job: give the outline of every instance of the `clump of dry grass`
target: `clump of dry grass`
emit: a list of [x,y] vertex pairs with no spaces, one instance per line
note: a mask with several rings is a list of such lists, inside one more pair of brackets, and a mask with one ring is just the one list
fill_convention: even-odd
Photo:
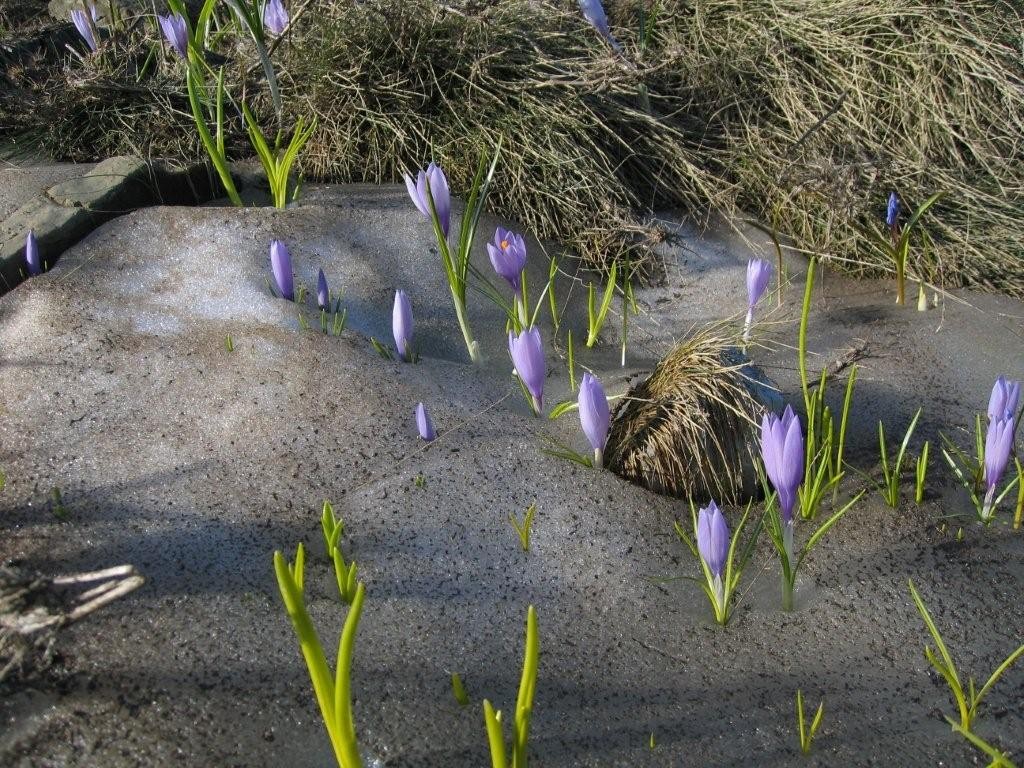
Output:
[[743,357],[735,348],[736,337],[715,326],[698,332],[675,347],[661,360],[647,379],[632,387],[615,411],[605,453],[607,466],[618,474],[653,491],[691,499],[703,503],[713,498],[718,502],[739,503],[756,492],[756,475],[752,459],[756,452],[755,420],[766,408],[753,394],[753,385],[747,380]]
[[[638,12],[654,0],[606,0],[615,33],[626,49],[616,57],[568,0],[502,0],[493,3],[380,0],[352,3],[311,0],[275,54],[287,116],[317,114],[320,126],[300,161],[307,177],[341,181],[390,182],[432,158],[446,167],[456,191],[468,189],[479,154],[490,152],[502,135],[505,149],[492,204],[542,237],[556,238],[599,266],[658,236],[645,225],[650,210],[676,207],[700,219],[712,211],[747,210],[822,257],[852,269],[891,272],[893,267],[866,234],[882,219],[888,190],[895,189],[911,207],[941,189],[945,196],[924,220],[934,247],[912,250],[911,273],[948,285],[971,284],[1024,296],[1024,64],[1020,4],[990,0],[945,4],[909,0],[724,0],[710,4],[684,0],[659,0],[662,11],[645,47],[638,40]],[[73,63],[34,94],[44,109],[22,113],[21,120],[44,126],[46,148],[62,157],[117,152],[200,157],[180,84],[162,72],[138,82],[133,74]],[[251,50],[230,33],[220,38],[233,93],[260,100],[259,74]]]

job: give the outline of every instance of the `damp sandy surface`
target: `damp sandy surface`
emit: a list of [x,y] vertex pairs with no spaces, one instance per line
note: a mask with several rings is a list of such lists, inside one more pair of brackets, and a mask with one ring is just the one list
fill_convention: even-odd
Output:
[[[0,462],[9,480],[0,497],[0,556],[44,572],[70,572],[132,562],[148,579],[144,588],[60,634],[56,668],[0,700],[0,763],[15,766],[328,766],[333,759],[271,571],[271,553],[307,543],[310,611],[332,649],[344,614],[331,583],[319,530],[319,506],[329,498],[346,521],[345,553],[357,561],[368,589],[353,671],[356,723],[365,757],[393,766],[481,766],[488,762],[480,702],[485,697],[510,712],[518,685],[526,605],[536,605],[542,646],[530,754],[543,766],[782,766],[799,764],[792,699],[799,686],[811,704],[826,700],[825,724],[807,765],[926,766],[967,764],[974,756],[941,718],[955,708],[921,653],[927,636],[905,587],[912,576],[964,671],[983,679],[1024,636],[1024,532],[941,519],[969,507],[934,457],[928,501],[890,510],[872,493],[824,540],[805,565],[795,614],[777,611],[777,572],[765,539],[750,566],[734,622],[725,632],[710,623],[702,592],[683,577],[699,572],[671,529],[685,505],[543,453],[546,439],[585,449],[573,415],[554,422],[532,418],[509,374],[501,316],[477,296],[471,314],[487,363],[469,366],[427,225],[399,189],[311,189],[305,204],[287,211],[156,208],[111,221],[69,252],[55,270],[0,299]],[[914,452],[941,429],[966,445],[964,427],[985,405],[996,374],[1024,378],[1021,303],[960,292],[927,314],[893,306],[890,282],[853,282],[829,274],[817,293],[811,329],[812,370],[863,345],[848,455],[858,469],[873,469],[877,420],[895,434],[924,406]],[[695,324],[743,313],[747,244],[728,233],[705,238],[684,225],[665,248],[673,266],[663,285],[638,292],[643,315],[632,326],[626,369],[619,368],[617,318],[611,317],[602,345],[579,356],[618,394]],[[351,325],[339,339],[299,329],[296,307],[267,294],[267,246],[274,236],[291,243],[297,281],[313,287],[318,266],[343,293]],[[805,265],[791,258],[784,306],[768,313],[752,355],[796,402],[795,317]],[[1024,751],[1024,667],[1010,672],[989,696],[977,730],[1008,749]],[[368,337],[390,343],[391,301],[398,286],[411,294],[422,361],[416,366],[382,360]],[[507,518],[537,502],[531,552],[523,554]],[[442,437],[427,447],[416,438],[413,408],[425,401]],[[558,296],[574,292],[576,311],[563,324],[585,334],[584,283],[565,277]],[[547,404],[568,396],[564,363],[551,354]],[[451,694],[450,673],[461,674],[473,703],[460,709]],[[58,521],[48,498],[59,486],[69,519]],[[841,498],[864,484],[852,472]],[[530,280],[538,287],[547,259]]]

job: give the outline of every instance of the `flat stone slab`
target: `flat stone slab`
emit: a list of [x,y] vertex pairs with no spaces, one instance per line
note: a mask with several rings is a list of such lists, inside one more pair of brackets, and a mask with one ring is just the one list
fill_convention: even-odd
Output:
[[[796,613],[779,612],[777,564],[763,539],[746,575],[734,621],[725,631],[711,624],[695,565],[671,527],[690,513],[684,504],[542,452],[551,439],[583,451],[585,443],[572,413],[554,422],[533,418],[509,372],[502,316],[475,294],[470,314],[487,362],[468,365],[427,225],[399,188],[315,188],[293,209],[155,208],[111,220],[69,250],[54,270],[0,297],[0,387],[8,396],[0,426],[0,465],[9,479],[0,497],[0,557],[49,574],[133,563],[148,580],[140,590],[59,634],[57,670],[0,698],[0,762],[10,766],[165,765],[326,766],[333,758],[272,573],[271,554],[305,541],[310,612],[331,649],[344,616],[319,539],[319,506],[329,498],[347,523],[343,551],[357,561],[368,591],[354,659],[355,723],[365,759],[396,766],[488,765],[481,699],[511,714],[520,677],[526,605],[537,606],[541,651],[529,753],[543,766],[793,765],[800,761],[793,712],[795,690],[826,709],[812,764],[927,766],[965,763],[973,752],[940,718],[955,708],[921,655],[928,638],[905,585],[913,577],[962,669],[983,678],[1019,643],[1024,625],[1024,534],[1001,523],[989,529],[944,520],[968,505],[933,457],[930,500],[890,510],[873,492],[827,536],[803,566]],[[866,471],[878,463],[872,434],[880,417],[893,435],[924,405],[918,438],[936,440],[938,428],[960,441],[999,372],[1023,379],[1021,303],[963,293],[928,313],[892,307],[890,285],[826,276],[815,302],[810,340],[815,370],[864,341],[849,454]],[[618,395],[699,321],[743,314],[746,250],[679,225],[666,284],[637,292],[642,314],[631,326],[626,368],[621,369],[614,316],[596,349],[577,355]],[[349,309],[350,327],[338,338],[299,328],[298,307],[268,293],[268,244],[273,237],[291,244],[297,281],[311,287],[320,266]],[[797,400],[793,354],[802,270],[793,258],[783,307],[767,315],[752,355]],[[983,736],[1016,751],[1024,746],[1024,669],[1014,669],[990,693],[977,727]],[[542,310],[548,360],[547,405],[570,396],[561,350],[566,328],[583,338],[585,281],[570,271],[557,296],[575,298],[555,345]],[[412,299],[420,364],[388,362],[372,351],[369,336],[390,344],[391,297],[400,286]],[[523,553],[508,518],[537,503],[531,550]],[[441,437],[427,446],[416,437],[413,408],[427,402]],[[461,674],[473,704],[459,708],[449,687],[451,672]],[[531,242],[531,286],[539,286],[548,262]],[[52,488],[61,489],[64,520],[54,515]],[[841,499],[864,484],[851,472]],[[484,218],[481,241],[498,222]]]
[[80,177],[92,169],[95,164],[79,164],[68,163],[62,164],[28,165],[4,164],[0,165],[0,220],[5,219],[23,205],[42,196],[47,189],[59,183]]

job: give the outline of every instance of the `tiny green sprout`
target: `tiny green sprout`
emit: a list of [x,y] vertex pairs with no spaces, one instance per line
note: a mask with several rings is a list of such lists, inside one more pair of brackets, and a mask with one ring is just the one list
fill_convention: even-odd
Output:
[[567,345],[568,367],[570,386],[570,392],[577,392],[577,385],[575,373],[575,351],[572,330],[569,328],[567,335]]
[[916,463],[915,470],[915,503],[921,504],[924,497],[926,478],[928,467],[929,458],[930,442],[926,441],[923,446],[921,454]]
[[963,529],[962,527],[958,527],[956,535],[956,541],[960,543],[963,539]]
[[4,490],[7,480],[5,472],[0,469],[0,491]]
[[968,678],[966,689],[952,659],[932,618],[912,581],[908,579],[909,588],[914,602],[937,649],[937,653],[929,646],[925,645],[924,656],[946,682],[958,707],[960,720],[959,726],[962,731],[970,731],[978,712],[978,708],[982,700],[998,680],[1024,653],[1024,644],[1017,648],[1000,664],[981,688],[977,691],[974,678]]
[[394,360],[393,354],[390,349],[386,347],[376,340],[375,338],[371,337],[370,340],[371,344],[380,357],[389,360]]
[[[919,408],[907,428],[898,452],[893,462],[890,464],[883,423],[879,420],[878,429],[881,463],[883,478],[883,483],[876,483],[877,488],[888,506],[895,509],[899,505],[900,495],[900,483],[902,476],[902,467],[907,448],[923,409]],[[917,484],[923,488],[923,478]]]
[[336,337],[340,336],[345,327],[347,319],[347,308],[343,309],[339,312],[337,307],[333,315],[333,322],[331,331],[332,335]]
[[947,716],[946,719],[951,726],[953,731],[961,735],[974,746],[983,752],[991,759],[988,768],[1018,768],[1009,759],[1009,755],[1003,752],[971,731],[964,728],[953,719]]
[[304,331],[308,331],[310,329],[310,325],[300,310],[298,316],[300,329]]
[[59,487],[53,487],[51,492],[52,512],[55,517],[62,521],[67,521],[69,518],[69,513],[67,509],[64,505],[62,493]]
[[557,333],[560,324],[558,314],[554,283],[557,272],[557,260],[553,255],[549,264],[549,280],[548,291],[549,307],[551,315],[554,333]]
[[651,731],[649,739],[649,747],[652,751],[656,748],[655,735],[653,731]]
[[806,755],[810,753],[813,741],[822,722],[824,711],[824,701],[821,702],[813,719],[808,727],[805,718],[802,693],[798,688],[796,696],[796,710],[799,740],[800,744],[801,752]]
[[421,489],[426,487],[426,478],[422,473],[418,473],[414,479],[414,484],[417,488],[421,488]]
[[589,348],[593,347],[606,320],[616,286],[617,263],[613,260],[599,308],[596,305],[596,290],[593,283],[588,284],[588,335],[585,345]]
[[303,304],[308,290],[304,284],[300,284],[297,288],[296,292],[296,296],[295,300],[297,304]]
[[511,748],[512,760],[508,762],[501,712],[494,710],[489,700],[483,700],[484,719],[491,755],[493,768],[527,768],[527,744],[535,694],[539,652],[539,643],[535,608],[531,605],[527,611],[526,638],[522,675],[515,710]]
[[534,501],[526,510],[521,525],[514,515],[509,514],[509,521],[517,533],[520,541],[521,546],[524,552],[529,552],[531,530],[536,511],[536,504]]
[[341,518],[335,515],[331,503],[325,499],[321,520],[321,525],[327,556],[334,566],[337,584],[340,596],[346,604],[351,604],[355,597],[357,585],[356,581],[357,567],[355,561],[346,564],[339,543],[340,539],[344,534],[344,524]]
[[1024,466],[1016,456],[1014,460],[1017,472],[1018,488],[1018,495],[1016,507],[1013,520],[1013,529],[1020,529],[1024,518]]
[[451,683],[454,696],[457,702],[461,706],[466,706],[470,703],[470,699],[466,691],[462,681],[458,673],[453,672],[451,675]]
[[234,351],[234,344],[232,336],[230,334],[225,337],[225,348],[229,353]]
[[319,707],[338,763],[341,768],[361,768],[363,764],[357,746],[353,715],[350,675],[356,634],[364,600],[365,590],[363,583],[358,583],[342,630],[337,658],[336,669],[332,675],[318,635],[306,608],[304,585],[304,550],[301,542],[297,549],[294,564],[288,562],[280,551],[275,551],[273,558],[274,570],[283,602],[299,642]]

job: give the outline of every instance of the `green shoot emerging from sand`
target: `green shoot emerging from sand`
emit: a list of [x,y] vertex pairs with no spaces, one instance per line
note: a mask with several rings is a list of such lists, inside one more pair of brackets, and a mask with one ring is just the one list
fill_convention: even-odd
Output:
[[814,283],[816,261],[812,258],[809,262],[802,307],[798,344],[798,363],[804,400],[807,425],[804,481],[799,490],[801,517],[812,520],[817,516],[822,500],[829,490],[837,491],[839,482],[845,474],[843,458],[847,426],[858,367],[853,366],[849,374],[837,436],[831,411],[825,403],[825,391],[828,383],[827,370],[823,366],[816,386],[811,385],[807,370],[807,329]]
[[796,710],[798,729],[798,733],[801,752],[806,755],[810,753],[813,741],[817,732],[821,725],[824,712],[824,701],[821,702],[812,721],[808,726],[806,722],[804,710],[802,692],[798,689],[796,696]]
[[925,486],[929,460],[930,442],[926,441],[923,446],[920,456],[917,460],[915,467],[915,502],[920,505],[924,498]]
[[[902,475],[902,467],[907,448],[923,409],[919,408],[908,426],[898,452],[893,462],[890,464],[883,423],[879,420],[878,429],[881,464],[884,482],[876,483],[877,488],[888,506],[895,509],[899,505],[900,495],[900,483]],[[923,493],[923,478],[920,467],[918,471],[919,477],[918,487]],[[927,448],[924,455],[927,462]]]
[[961,735],[974,746],[983,752],[991,759],[988,768],[1016,768],[1015,764],[1010,761],[1008,754],[1004,753],[971,731],[963,728],[952,718],[946,716],[946,720],[951,726],[953,731]]
[[525,512],[522,523],[519,522],[514,515],[509,514],[509,519],[519,538],[521,546],[524,552],[529,552],[531,530],[536,511],[536,503],[534,502],[529,506]]
[[[299,152],[315,131],[317,122],[315,116],[307,128],[304,118],[298,118],[287,148],[281,151],[282,132],[278,133],[272,150],[247,105],[243,103],[242,107],[245,121],[250,140],[267,175],[273,201],[275,207],[284,209],[289,199],[288,195],[289,177],[291,168]],[[298,184],[293,190],[293,199],[298,191]]]
[[968,677],[966,690],[955,665],[932,618],[913,584],[912,580],[908,580],[909,589],[918,610],[935,644],[938,654],[926,645],[924,652],[926,658],[947,683],[958,707],[960,719],[959,725],[962,731],[970,731],[977,714],[978,707],[984,697],[999,679],[1024,653],[1024,645],[1020,646],[999,665],[980,690],[976,690],[974,679]]
[[616,286],[617,263],[613,261],[608,276],[604,291],[599,308],[596,304],[596,290],[593,283],[588,284],[588,333],[586,345],[590,349],[595,344],[607,317]]
[[350,673],[356,635],[365,593],[363,582],[358,583],[342,630],[335,672],[333,676],[328,664],[318,635],[305,606],[304,577],[304,550],[301,542],[297,549],[294,565],[290,564],[278,550],[273,557],[275,573],[282,598],[300,644],[300,648],[306,663],[319,707],[338,763],[341,768],[362,768],[362,762],[357,745],[353,717],[350,681]]
[[707,562],[701,555],[698,548],[698,516],[696,506],[691,499],[690,504],[692,527],[692,538],[677,521],[673,524],[677,535],[687,546],[701,565],[703,573],[703,580],[692,579],[700,584],[711,604],[716,622],[724,627],[731,618],[735,595],[742,573],[752,554],[762,525],[760,520],[752,533],[748,536],[739,558],[736,557],[739,540],[751,511],[752,503],[748,503],[743,515],[730,540],[723,572],[719,578],[713,574]]
[[489,700],[483,702],[484,717],[492,761],[493,768],[527,768],[527,745],[535,693],[539,651],[539,644],[536,615],[532,604],[528,608],[526,628],[526,641],[522,674],[516,705],[513,727],[512,760],[508,762],[501,712],[494,710]]
[[344,602],[351,605],[356,596],[357,584],[356,580],[357,568],[355,561],[346,564],[340,548],[339,542],[344,533],[344,524],[340,517],[335,516],[331,503],[325,499],[322,513],[321,524],[326,553],[334,566],[339,593]]
[[882,233],[876,230],[876,235],[883,250],[887,252],[895,264],[897,284],[897,294],[896,303],[901,305],[905,303],[905,279],[906,263],[909,252],[911,236],[915,227],[923,215],[943,195],[939,192],[933,195],[918,207],[902,230],[896,224],[891,230],[891,236],[887,237]]

